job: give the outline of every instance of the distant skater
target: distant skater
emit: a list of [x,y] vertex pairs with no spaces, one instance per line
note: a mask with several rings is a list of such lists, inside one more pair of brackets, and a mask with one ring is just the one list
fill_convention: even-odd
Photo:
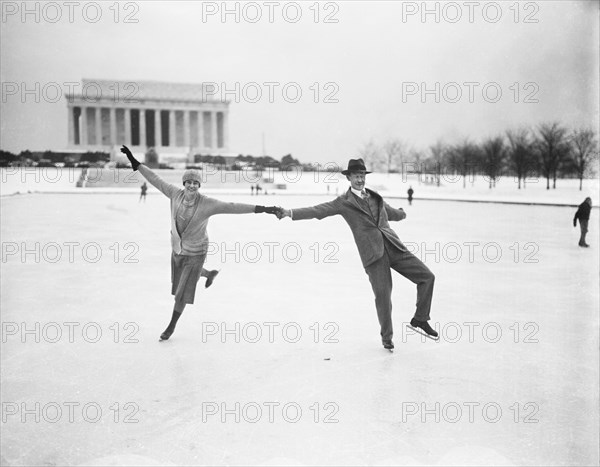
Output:
[[144,182],[141,187],[141,191],[139,201],[140,203],[142,200],[143,199],[145,203],[146,200],[147,186],[146,182]]
[[590,197],[587,197],[578,207],[578,209],[573,219],[573,226],[576,227],[578,219],[579,221],[581,235],[580,233],[579,246],[582,247],[589,247],[585,240],[586,240],[586,235],[588,231],[588,224],[592,205],[592,201]]
[[414,191],[412,188],[412,186],[409,186],[409,188],[407,192],[408,196],[408,199],[409,205],[412,205],[412,203]]
[[149,168],[135,159],[128,147],[124,146],[120,149],[128,158],[134,171],[139,170],[145,179],[170,199],[171,215],[171,270],[172,294],[175,300],[171,321],[160,337],[162,341],[170,338],[186,305],[194,303],[196,285],[201,275],[207,277],[206,287],[208,288],[217,271],[203,271],[203,265],[206,258],[209,241],[206,228],[210,217],[217,214],[277,213],[279,208],[236,203],[228,203],[208,197],[198,192],[201,185],[201,172],[191,169],[185,171],[182,178],[183,188],[167,183]]
[[389,350],[393,349],[392,303],[391,299],[392,287],[391,268],[417,285],[416,311],[410,323],[413,329],[419,328],[424,332],[416,331],[433,338],[437,338],[438,334],[429,324],[435,276],[424,263],[405,247],[394,230],[389,226],[389,221],[399,221],[407,217],[403,209],[396,209],[387,204],[379,194],[365,187],[367,171],[362,159],[350,159],[347,170],[342,171],[350,183],[348,191],[332,201],[314,206],[290,210],[284,209],[278,214],[278,218],[289,217],[294,221],[309,219],[322,219],[330,216],[341,215],[350,227],[359,252],[363,267],[369,278],[375,298],[375,305],[381,329],[380,333],[383,347]]

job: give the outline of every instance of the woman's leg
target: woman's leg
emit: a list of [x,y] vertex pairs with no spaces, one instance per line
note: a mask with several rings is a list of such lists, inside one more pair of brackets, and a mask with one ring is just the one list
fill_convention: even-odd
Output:
[[202,267],[205,260],[205,255],[193,256],[188,256],[176,255],[172,252],[171,261],[171,265],[172,293],[175,297],[175,301],[171,320],[168,326],[159,338],[162,340],[168,340],[174,332],[176,324],[188,303],[193,304],[196,284],[203,271]]
[[168,326],[165,330],[160,337],[161,340],[168,340],[173,333],[175,329],[177,322],[181,316],[185,308],[186,304],[182,302],[175,300],[172,316],[171,320]]
[[207,270],[203,268],[202,269],[200,276],[206,278],[205,287],[206,288],[210,287],[212,284],[215,278],[219,272],[218,270]]

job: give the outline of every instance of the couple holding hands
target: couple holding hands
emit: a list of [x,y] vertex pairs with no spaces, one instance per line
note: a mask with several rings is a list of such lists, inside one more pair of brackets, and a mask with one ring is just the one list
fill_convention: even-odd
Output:
[[389,350],[393,349],[392,303],[391,299],[392,283],[391,268],[417,285],[416,312],[411,321],[411,328],[435,340],[439,334],[428,325],[435,277],[425,264],[409,252],[389,225],[389,221],[400,221],[406,217],[405,211],[388,205],[379,194],[365,187],[367,171],[362,159],[351,159],[346,170],[342,171],[350,183],[348,191],[332,201],[309,207],[290,210],[274,206],[267,207],[238,203],[227,203],[202,195],[199,191],[201,184],[201,173],[195,170],[186,170],[182,176],[183,188],[167,183],[145,165],[137,161],[129,149],[125,145],[120,150],[128,157],[134,171],[139,170],[142,176],[171,200],[171,268],[172,290],[175,300],[171,321],[160,337],[161,341],[169,339],[186,305],[194,303],[196,285],[201,275],[213,280],[215,273],[202,270],[208,247],[207,224],[211,215],[222,214],[270,213],[281,219],[289,216],[292,220],[319,219],[340,214],[348,224],[353,234],[363,266],[368,276],[373,290],[383,346]]

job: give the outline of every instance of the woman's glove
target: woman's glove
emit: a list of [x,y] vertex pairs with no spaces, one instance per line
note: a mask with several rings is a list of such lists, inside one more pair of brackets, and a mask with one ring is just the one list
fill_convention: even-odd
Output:
[[120,150],[122,153],[126,155],[131,164],[134,171],[137,171],[140,164],[140,162],[136,160],[131,152],[127,146],[123,145],[121,149]]
[[255,208],[254,213],[267,213],[276,215],[279,213],[282,208],[281,207],[273,206],[266,207],[264,206],[257,205]]

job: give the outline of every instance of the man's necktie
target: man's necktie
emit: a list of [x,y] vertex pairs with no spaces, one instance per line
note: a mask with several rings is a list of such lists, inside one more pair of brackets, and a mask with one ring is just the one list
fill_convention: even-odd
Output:
[[364,190],[362,191],[361,192],[361,196],[363,200],[366,204],[373,218],[376,219],[377,217],[377,209],[375,205],[375,203],[371,203],[370,201],[370,197],[369,193]]

